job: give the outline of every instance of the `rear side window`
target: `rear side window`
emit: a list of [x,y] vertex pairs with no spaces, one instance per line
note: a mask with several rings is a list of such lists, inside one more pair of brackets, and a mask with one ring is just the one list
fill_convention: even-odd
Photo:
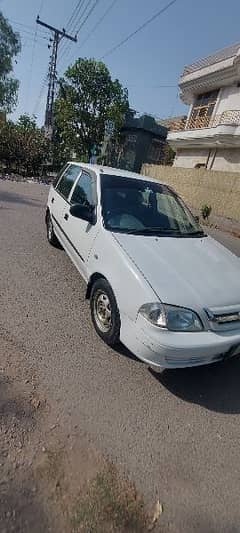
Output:
[[72,204],[79,204],[85,206],[93,206],[95,203],[95,182],[93,178],[92,179],[90,175],[83,171],[83,172],[77,182],[72,194],[71,201]]
[[68,199],[71,190],[75,181],[79,175],[81,171],[80,167],[76,165],[70,165],[64,173],[57,186],[56,189],[65,199]]
[[60,171],[54,179],[52,183],[52,184],[55,189],[57,185],[60,180],[60,179],[63,175],[65,172],[65,171],[69,165],[70,164],[66,163],[63,168],[62,167]]

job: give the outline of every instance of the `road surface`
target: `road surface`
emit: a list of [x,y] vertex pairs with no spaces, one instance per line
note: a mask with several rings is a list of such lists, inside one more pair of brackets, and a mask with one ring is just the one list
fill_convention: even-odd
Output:
[[[163,533],[236,533],[240,531],[239,489],[240,485],[240,455],[239,451],[240,433],[240,361],[236,360],[215,366],[164,372],[157,377],[125,350],[114,351],[102,343],[95,333],[90,320],[89,306],[85,299],[85,285],[64,251],[52,248],[46,241],[44,217],[48,189],[45,185],[13,183],[0,181],[0,328],[23,348],[25,355],[22,363],[34,368],[37,373],[39,384],[48,402],[57,406],[61,423],[79,427],[95,446],[117,464],[121,470],[127,472],[147,502],[154,502],[159,498],[164,507],[159,529]],[[213,235],[240,256],[240,240],[215,231]]]

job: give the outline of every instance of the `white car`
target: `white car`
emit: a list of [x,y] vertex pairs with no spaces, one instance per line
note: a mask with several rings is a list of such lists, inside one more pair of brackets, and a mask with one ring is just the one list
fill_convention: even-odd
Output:
[[46,213],[47,235],[49,242],[54,245],[61,244],[86,282],[86,297],[90,300],[92,321],[97,332],[111,347],[120,341],[139,358],[157,370],[161,368],[172,368],[203,365],[240,355],[240,259],[206,234],[184,203],[172,189],[156,180],[126,171],[73,162],[69,162],[50,189]]

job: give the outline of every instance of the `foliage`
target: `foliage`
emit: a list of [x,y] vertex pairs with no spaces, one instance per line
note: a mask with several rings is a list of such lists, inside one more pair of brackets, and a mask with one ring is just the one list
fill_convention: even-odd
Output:
[[208,204],[204,204],[201,208],[201,213],[204,220],[208,220],[209,217],[212,211],[212,207],[207,205]]
[[70,156],[73,151],[78,158],[83,157],[89,159],[93,145],[100,146],[104,138],[105,128],[107,121],[112,121],[114,126],[114,134],[119,131],[123,123],[125,114],[129,107],[127,90],[123,88],[118,80],[112,80],[109,71],[104,63],[95,61],[94,59],[83,59],[79,58],[74,65],[69,67],[65,74],[64,78],[59,81],[60,86],[58,95],[55,105],[55,144],[60,148],[60,152]]
[[46,163],[49,151],[49,141],[45,138],[42,130],[38,128],[34,117],[30,117],[26,114],[21,116],[16,124],[10,121],[6,122],[6,124],[2,124],[0,128],[0,160],[6,167],[8,171],[12,170],[13,171],[27,175],[37,175],[42,172],[44,164]]
[[20,39],[19,34],[14,32],[11,26],[0,11],[0,107],[6,111],[11,112],[17,101],[17,94],[19,82],[11,77],[10,75],[13,69],[13,58],[20,52],[21,48]]
[[167,142],[166,143],[164,147],[163,164],[167,166],[172,166],[174,161],[175,156],[175,152]]

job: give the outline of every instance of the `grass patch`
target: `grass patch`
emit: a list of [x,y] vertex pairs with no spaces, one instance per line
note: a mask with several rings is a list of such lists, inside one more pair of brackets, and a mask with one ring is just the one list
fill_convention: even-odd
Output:
[[147,516],[145,512],[143,502],[137,496],[136,491],[132,485],[126,481],[121,480],[116,470],[113,466],[108,466],[93,479],[89,485],[86,493],[81,496],[77,503],[75,511],[72,520],[73,532],[96,533],[145,533],[147,529]]

